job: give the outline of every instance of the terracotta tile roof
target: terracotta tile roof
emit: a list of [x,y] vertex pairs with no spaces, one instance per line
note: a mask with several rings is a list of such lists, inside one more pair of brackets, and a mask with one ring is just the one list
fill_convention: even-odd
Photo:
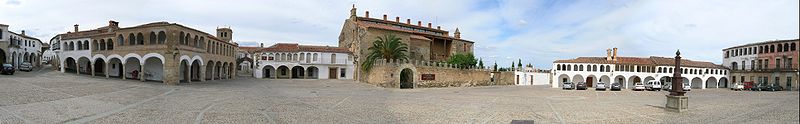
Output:
[[[583,63],[606,64],[624,64],[641,65],[670,66],[674,66],[674,58],[659,57],[655,56],[652,56],[648,58],[634,57],[617,57],[617,61],[608,60],[604,57],[579,57],[574,59],[562,60],[557,60],[553,63]],[[714,68],[726,68],[721,65],[714,64],[710,62],[696,61],[688,60],[683,58],[681,61],[683,67],[691,67]]]
[[351,53],[348,49],[341,47],[320,46],[306,45],[301,45],[294,43],[278,43],[269,47],[263,48],[256,51],[263,52],[324,52],[343,53]]
[[249,53],[252,53],[256,51],[260,50],[260,47],[251,47],[243,46],[239,46],[239,50],[245,51]]
[[411,38],[416,39],[424,40],[431,41],[433,40],[430,39],[422,36],[416,35],[411,35]]
[[[369,28],[373,28],[387,30],[402,32],[414,34],[418,35],[436,37],[446,39],[455,39],[472,43],[474,43],[473,41],[457,38],[451,36],[445,35],[437,35],[420,32],[413,31],[407,30],[397,27],[387,24],[382,24],[371,22],[357,22],[357,25],[361,27]],[[422,27],[429,30],[433,30],[434,32],[441,31],[443,30],[441,30],[424,27]],[[447,31],[442,31],[444,32],[439,32],[447,35]],[[414,26],[413,27],[419,28],[422,26]],[[405,25],[409,25],[407,24],[402,24]],[[382,21],[384,20],[379,20]],[[411,27],[413,26],[408,26]]]
[[25,35],[19,34],[14,32],[8,31],[9,33],[17,35],[17,36],[25,38],[34,40],[39,41],[41,41],[37,38],[32,37]]

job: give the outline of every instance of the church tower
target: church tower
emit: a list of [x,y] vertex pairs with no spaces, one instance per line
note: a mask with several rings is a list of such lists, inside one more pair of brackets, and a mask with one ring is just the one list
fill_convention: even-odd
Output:
[[227,42],[231,42],[232,40],[232,30],[230,28],[226,28],[222,27],[224,28],[217,28],[217,34],[216,36],[220,39]]

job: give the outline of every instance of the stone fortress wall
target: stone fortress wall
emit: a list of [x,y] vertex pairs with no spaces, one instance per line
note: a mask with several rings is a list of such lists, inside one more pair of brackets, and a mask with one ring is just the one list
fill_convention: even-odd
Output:
[[[488,70],[484,69],[468,68],[464,69],[456,68],[455,65],[444,63],[413,60],[388,60],[378,59],[370,71],[365,74],[366,78],[366,83],[372,84],[378,86],[390,88],[399,88],[401,81],[401,71],[407,69],[413,72],[411,79],[413,83],[414,88],[447,87],[465,87],[478,86],[501,85],[513,85],[513,72],[495,72],[495,81],[492,80],[492,72]],[[423,80],[423,75],[433,75],[433,80],[428,79]]]

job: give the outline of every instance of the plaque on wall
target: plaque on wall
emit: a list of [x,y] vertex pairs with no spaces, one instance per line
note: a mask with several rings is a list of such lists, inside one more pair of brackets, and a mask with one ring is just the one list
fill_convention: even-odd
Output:
[[435,74],[421,74],[421,80],[435,80]]

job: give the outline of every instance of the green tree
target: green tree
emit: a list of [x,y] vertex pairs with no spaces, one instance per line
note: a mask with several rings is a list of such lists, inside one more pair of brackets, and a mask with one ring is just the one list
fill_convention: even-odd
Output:
[[377,59],[392,59],[407,60],[407,55],[404,53],[408,50],[407,44],[403,43],[400,38],[397,37],[393,34],[389,34],[382,37],[378,36],[376,40],[374,41],[372,46],[368,50],[369,52],[367,53],[366,60],[361,64],[363,71],[369,71]]
[[515,65],[513,61],[512,62],[511,66],[512,65],[511,67],[512,69],[515,68]]
[[478,62],[479,62],[478,65],[480,68],[480,69],[484,69],[484,65],[481,57]]
[[519,59],[517,65],[518,68],[522,68],[521,59]]
[[457,54],[450,56],[449,60],[448,58],[448,63],[453,64],[460,68],[464,68],[473,66],[477,64],[477,61],[471,53],[467,53],[469,54]]

